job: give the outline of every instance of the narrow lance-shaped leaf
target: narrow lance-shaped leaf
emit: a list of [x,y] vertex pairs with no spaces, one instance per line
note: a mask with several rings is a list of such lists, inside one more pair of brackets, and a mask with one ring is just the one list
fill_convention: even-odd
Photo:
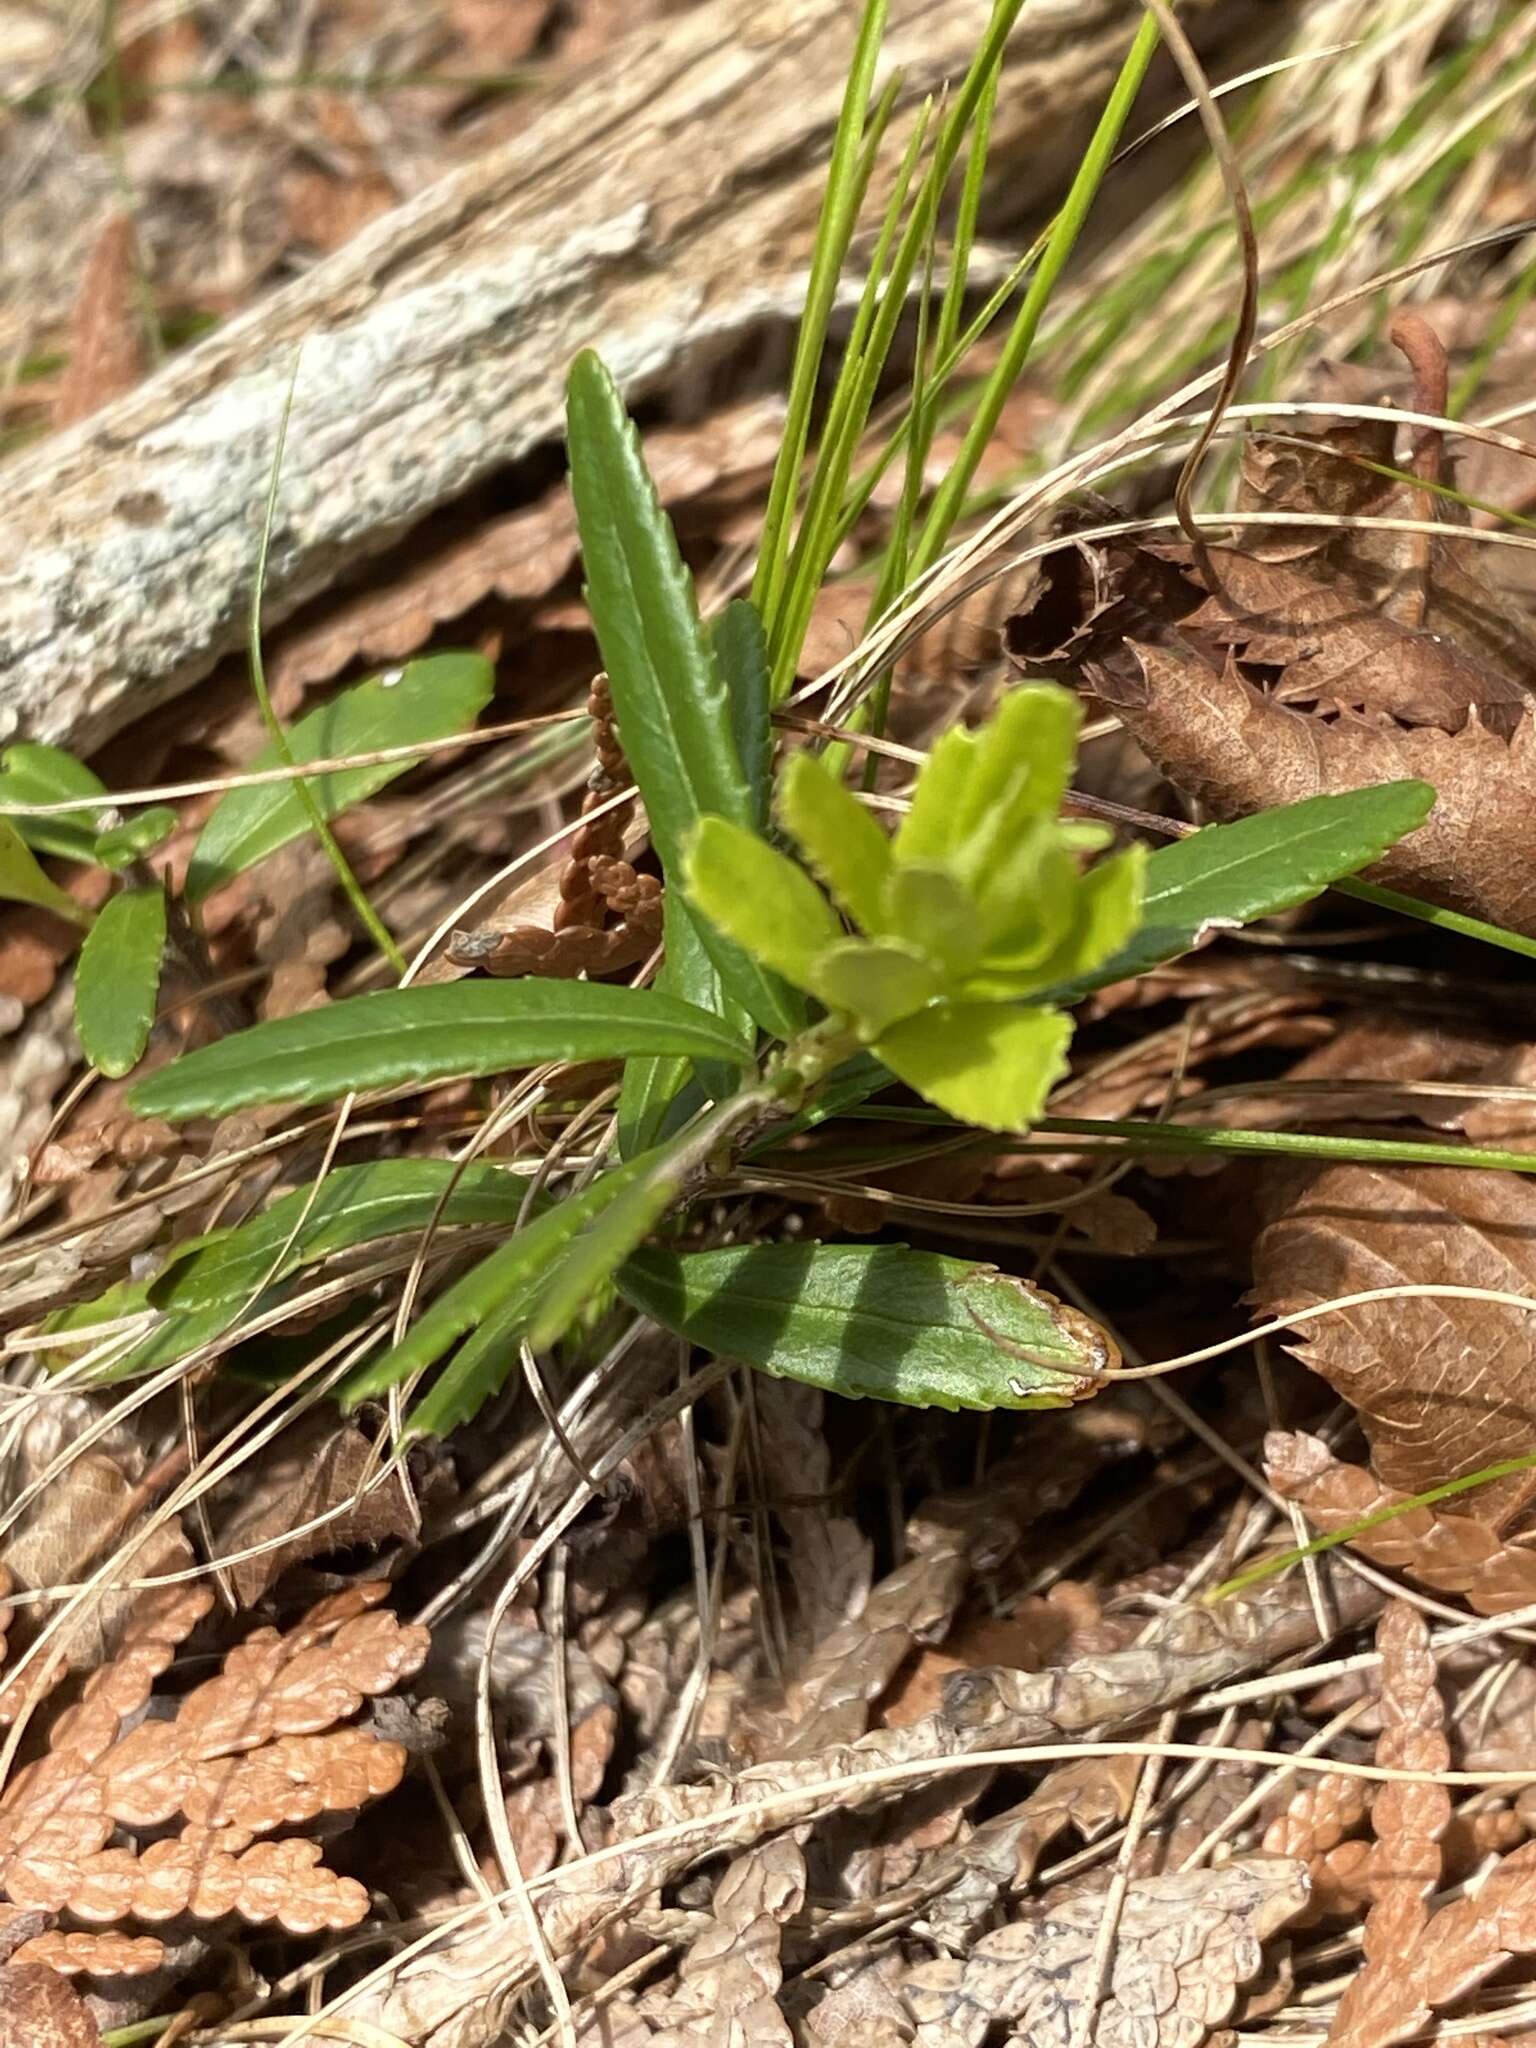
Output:
[[538,1287],[568,1243],[653,1166],[656,1155],[647,1154],[609,1172],[582,1193],[565,1197],[491,1253],[434,1300],[397,1345],[353,1375],[341,1392],[346,1406],[377,1397],[439,1362],[462,1338],[467,1340],[411,1414],[409,1433],[444,1435],[474,1414],[500,1387],[517,1365],[517,1343],[525,1332]]
[[[568,395],[568,435],[571,478],[593,625],[611,685],[619,736],[646,806],[651,832],[669,884],[681,883],[686,838],[702,814],[717,814],[748,830],[754,825],[754,798],[737,746],[730,701],[675,535],[647,471],[640,442],[612,379],[596,355],[584,351],[571,367]],[[787,1038],[800,1022],[801,1010],[774,978],[717,932],[703,934],[724,983],[766,1030]]]
[[[736,1069],[717,1061],[700,1062],[696,1085],[688,1086],[694,1063],[679,1056],[636,1055],[625,1062],[618,1108],[619,1150],[626,1160],[651,1147],[684,1113],[688,1096],[718,1098],[735,1086]],[[654,985],[657,990],[722,1018],[744,1044],[752,1042],[753,1021],[743,1007],[726,991],[698,929],[698,923],[679,890],[666,891],[663,915],[664,959]]]
[[[294,762],[342,758],[447,738],[472,726],[494,689],[494,671],[483,655],[452,652],[415,661],[339,693],[332,701],[298,721],[286,734]],[[199,839],[187,875],[187,896],[195,903],[286,843],[310,831],[312,820],[291,780],[233,788],[219,800]],[[416,764],[409,758],[325,772],[307,779],[321,817],[327,820],[379,790]],[[283,766],[275,746],[267,746],[249,765],[254,772]]]
[[353,1090],[388,1088],[506,1072],[554,1060],[602,1059],[646,1051],[743,1063],[746,1052],[724,1023],[684,1003],[641,988],[530,978],[384,990],[262,1024],[185,1055],[135,1086],[131,1098],[137,1113],[177,1120],[271,1102],[313,1103],[332,1100]]
[[115,1079],[130,1071],[143,1054],[154,1021],[167,923],[165,895],[161,887],[148,885],[119,892],[105,904],[85,940],[77,963],[74,1004],[77,1029],[86,1057],[107,1076]]
[[[184,1312],[244,1301],[263,1281],[277,1282],[300,1268],[332,1254],[387,1237],[421,1231],[434,1221],[442,1228],[472,1224],[513,1224],[528,1194],[524,1179],[502,1168],[474,1161],[462,1166],[446,1160],[383,1159],[331,1169],[319,1185],[297,1188],[245,1223],[179,1247],[151,1285],[149,1299],[159,1308]],[[275,1272],[272,1265],[298,1226],[298,1236]]]
[[1430,784],[1407,779],[1346,793],[1315,796],[1226,825],[1213,825],[1153,852],[1146,863],[1141,926],[1127,946],[1086,979],[1054,994],[1067,1001],[1111,981],[1127,978],[1191,949],[1206,933],[1240,926],[1309,901],[1331,883],[1375,862],[1388,847],[1423,823],[1436,799]]
[[867,1397],[945,1409],[1056,1408],[1096,1393],[1120,1362],[1110,1338],[1086,1317],[1030,1284],[977,1263],[897,1246],[775,1244],[688,1254],[650,1249],[634,1254],[619,1273],[620,1290],[657,1322],[708,1350],[845,1397]]
[[0,899],[26,903],[49,910],[77,925],[90,923],[90,913],[48,877],[15,827],[8,819],[0,819]]
[[731,726],[751,799],[751,822],[762,828],[768,821],[773,743],[768,650],[762,620],[750,599],[733,600],[712,624],[711,637],[714,653],[728,693]]

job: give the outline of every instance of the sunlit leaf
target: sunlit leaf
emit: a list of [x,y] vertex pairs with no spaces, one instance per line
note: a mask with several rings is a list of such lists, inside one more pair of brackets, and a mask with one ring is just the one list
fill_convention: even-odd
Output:
[[[438,1227],[514,1223],[527,1197],[527,1182],[503,1168],[476,1162],[461,1166],[437,1159],[381,1159],[332,1168],[318,1186],[295,1189],[250,1220],[179,1247],[153,1282],[149,1298],[157,1308],[186,1312],[244,1301],[258,1286],[275,1284],[293,1272],[337,1252],[391,1236],[422,1231],[436,1218]],[[278,1266],[273,1265],[298,1226],[298,1235]]]
[[151,806],[128,820],[103,832],[94,839],[91,856],[101,864],[115,871],[122,871],[158,848],[176,831],[179,821],[177,813],[167,805]]
[[835,772],[822,760],[803,752],[790,759],[780,780],[776,802],[780,820],[803,852],[808,863],[844,911],[869,934],[885,930],[884,888],[892,863],[891,844],[870,812],[855,798]]
[[707,1350],[836,1394],[951,1409],[1060,1407],[1095,1392],[1119,1362],[1111,1341],[1088,1319],[1042,1291],[989,1266],[898,1246],[772,1244],[687,1254],[648,1249],[633,1255],[619,1275],[621,1292],[653,1319]]
[[875,1053],[902,1082],[959,1120],[990,1130],[1023,1131],[1042,1113],[1050,1090],[1066,1071],[1066,1051],[1072,1035],[1072,1019],[1059,1011],[994,1003],[939,1003],[895,1025],[876,1042]]
[[[431,742],[469,729],[493,692],[495,671],[482,654],[452,652],[420,659],[344,691],[288,729],[288,744],[295,762],[324,760]],[[232,788],[221,798],[200,835],[187,876],[186,896],[195,903],[278,848],[311,830],[311,819],[291,780]],[[322,818],[329,819],[382,788],[416,764],[409,758],[325,772],[306,779]],[[249,765],[253,772],[282,766],[277,750],[269,744]]]
[[895,850],[898,861],[932,861],[953,866],[967,883],[984,874],[1031,819],[1056,815],[1071,774],[1081,713],[1076,699],[1055,685],[1027,685],[1009,692],[993,718],[976,733],[953,727],[936,742],[914,788],[912,806],[897,833]]
[[505,981],[475,981],[380,991],[264,1023],[187,1054],[136,1085],[131,1099],[138,1114],[176,1119],[226,1113],[256,1103],[330,1101],[348,1092],[502,1073],[552,1060],[589,1060],[647,1052],[743,1062],[747,1052],[724,1024],[691,1006],[645,989],[529,977]]
[[708,922],[800,989],[814,987],[814,962],[826,947],[843,937],[842,928],[825,897],[805,872],[755,833],[717,817],[705,817],[695,828],[687,850],[686,885],[690,900]]
[[857,1019],[862,1035],[872,1039],[901,1018],[909,1016],[941,993],[944,981],[928,955],[898,939],[845,939],[826,949],[815,960],[813,970],[815,992],[830,1010],[846,1012]]
[[167,922],[165,895],[161,887],[148,885],[116,893],[102,908],[85,939],[77,962],[74,1001],[76,1025],[86,1058],[111,1079],[124,1075],[141,1059],[155,1016]]
[[1432,787],[1423,781],[1405,780],[1345,793],[1314,796],[1231,824],[1211,826],[1152,853],[1147,862],[1140,928],[1128,944],[1085,982],[1072,984],[1070,996],[1130,976],[1191,949],[1207,934],[1233,928],[1309,901],[1331,882],[1374,863],[1388,847],[1423,823],[1436,799]]

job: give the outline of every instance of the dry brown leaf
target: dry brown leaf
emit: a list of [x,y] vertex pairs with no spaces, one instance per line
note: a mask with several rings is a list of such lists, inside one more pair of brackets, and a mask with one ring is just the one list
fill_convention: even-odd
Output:
[[53,400],[54,425],[61,427],[76,423],[137,384],[147,365],[142,312],[139,302],[139,261],[135,223],[131,212],[113,212],[98,233],[82,273],[67,339],[68,362]]
[[[1254,1244],[1254,1298],[1265,1316],[1288,1313],[1334,1297],[1407,1283],[1460,1285],[1530,1295],[1536,1285],[1536,1188],[1520,1175],[1455,1169],[1348,1165],[1266,1169],[1263,1198],[1266,1221]],[[1358,1411],[1379,1480],[1399,1493],[1413,1494],[1536,1447],[1536,1327],[1528,1313],[1491,1302],[1416,1298],[1369,1303],[1320,1318],[1288,1346]],[[1536,1496],[1536,1471],[1494,1481],[1475,1495],[1479,1518],[1496,1532],[1517,1525]]]
[[259,1547],[258,1553],[227,1566],[229,1578],[239,1600],[254,1606],[291,1564],[353,1547],[375,1553],[385,1545],[413,1544],[420,1530],[420,1511],[405,1467],[391,1466],[378,1481],[382,1461],[375,1445],[355,1424],[338,1424],[322,1412],[284,1435],[271,1457],[240,1475],[248,1497],[217,1526],[217,1549],[221,1556]]
[[681,1965],[677,1990],[656,2002],[647,2001],[646,2015],[664,2048],[711,2048],[727,2041],[743,2048],[791,2048],[792,2035],[775,1999],[783,1976],[780,1950],[784,1923],[804,1905],[806,1879],[805,1860],[797,1840],[785,1835],[733,1860],[722,1874],[711,1899],[709,1920],[693,1939]]
[[[1503,1614],[1536,1602],[1536,1552],[1518,1542],[1508,1542],[1475,1516],[1416,1506],[1350,1538],[1351,1547],[1390,1570],[1403,1572],[1432,1591],[1463,1595],[1478,1614]],[[1384,1485],[1368,1469],[1341,1461],[1318,1439],[1303,1433],[1272,1432],[1265,1442],[1265,1468],[1272,1487],[1302,1508],[1312,1528],[1324,1535],[1336,1533],[1411,1497]]]
[[[1305,1869],[1293,1859],[1255,1855],[1235,1858],[1216,1869],[1135,1880],[1127,1889],[1106,1991],[1090,2033],[1099,2048],[1195,2048],[1231,2015],[1239,1989],[1259,1975],[1265,1942],[1300,1913],[1308,1900]],[[1094,1990],[1093,1955],[1104,1909],[1099,1894],[1078,1894],[980,1939],[964,1963],[921,1966],[909,1977],[906,1997],[919,2021],[916,2042],[924,2048],[976,2048],[1000,2021],[1010,2048],[1069,2048],[1084,2019],[1083,2006]]]

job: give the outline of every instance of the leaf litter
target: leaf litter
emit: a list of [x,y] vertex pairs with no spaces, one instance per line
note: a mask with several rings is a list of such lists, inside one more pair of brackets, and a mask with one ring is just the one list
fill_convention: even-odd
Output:
[[[4,1605],[0,2015],[48,2043],[165,2015],[176,2039],[316,2018],[436,2048],[559,2032],[582,2042],[1133,2044],[1409,2040],[1447,2017],[1514,2029],[1530,1919],[1531,1798],[1508,1786],[1453,1802],[1439,1771],[1531,1771],[1532,1671],[1521,1635],[1456,1636],[1463,1610],[1498,1621],[1536,1604],[1529,1474],[1350,1532],[1426,1488],[1532,1451],[1526,1316],[1490,1300],[1385,1301],[1322,1319],[1266,1365],[1205,1365],[1180,1383],[1205,1435],[1143,1385],[1028,1417],[915,1415],[710,1365],[666,1335],[597,1319],[587,1380],[521,1390],[514,1371],[472,1426],[401,1451],[387,1394],[339,1418],[310,1362],[366,1358],[409,1288],[457,1276],[477,1223],[329,1245],[217,1334],[185,1375],[76,1395],[48,1375],[152,1326],[154,1282],[201,1237],[305,1190],[331,1161],[329,1120],[261,1111],[184,1130],[132,1114],[111,1082],[66,1105],[76,1051],[48,993],[68,951],[28,909],[0,932],[29,1189],[7,1246]],[[1331,401],[1442,415],[1508,284],[1469,274],[1485,308],[1442,299],[1335,366],[1293,359],[1284,391],[1315,410],[1244,439],[1234,503],[1250,520],[1190,543],[1085,536],[1128,512],[1079,493],[1032,594],[993,577],[904,653],[889,731],[911,750],[984,711],[1012,662],[1078,684],[1094,720],[1077,792],[1177,825],[1408,774],[1437,786],[1435,815],[1377,870],[1384,883],[1533,934],[1526,842],[1533,628],[1496,521],[1433,487],[1515,499],[1433,429],[1334,415]],[[938,1150],[945,1134],[897,1118],[804,1131],[712,1190],[711,1250],[844,1229],[986,1259],[1048,1288],[1059,1260],[1133,1359],[1178,1355],[1264,1316],[1400,1280],[1529,1293],[1526,1180],[1485,1169],[1106,1158],[1068,1131]],[[496,665],[494,717],[568,713],[563,753],[530,729],[498,782],[488,751],[447,752],[338,820],[338,835],[400,928],[425,935],[506,866],[527,863],[449,931],[427,975],[632,977],[664,937],[664,896],[575,596],[576,531],[566,493],[541,478],[518,501],[466,505],[274,636],[271,669],[287,719],[356,668],[469,643]],[[323,5],[285,46],[279,10],[252,10],[242,45],[204,8],[124,34],[138,247],[97,179],[89,260],[48,272],[33,311],[69,348],[7,418],[79,417],[143,371],[145,281],[161,314],[211,317],[352,232],[440,164],[520,117],[517,99],[428,83],[365,99],[308,87],[292,120],[176,90],[210,64],[516,68],[601,42],[611,9],[456,3],[400,23],[380,9]],[[1529,1144],[1529,992],[1439,944],[1325,903],[1093,995],[1056,1116]],[[299,839],[214,897],[149,1059],[376,985],[324,858]],[[617,1073],[601,1061],[489,1098],[459,1080],[366,1111],[393,1160],[445,1166],[464,1146],[534,1205],[551,1162],[584,1161]],[[662,406],[646,454],[706,589],[725,595],[755,528],[784,413],[736,365],[725,404]],[[132,780],[224,777],[261,745],[233,681],[131,735]],[[859,643],[895,499],[875,493],[814,613],[806,679]],[[1002,493],[1093,411],[1043,379],[1009,406],[981,486]],[[1207,1606],[1209,1586],[1311,1534],[1347,1537],[1342,1551]],[[1182,1742],[1237,1756],[1175,1762],[1142,1812],[1140,1754],[1166,1719]],[[212,805],[194,797],[162,856],[179,883]],[[1257,158],[1298,143],[1271,94],[1254,125]],[[1314,41],[1347,40],[1359,9],[1313,8]],[[1508,346],[1501,406],[1529,399],[1529,359]],[[911,781],[898,751],[870,781],[897,808]],[[1283,1766],[1301,1760],[1408,1771],[1416,1783]],[[222,286],[194,282],[196,253],[223,237]],[[55,157],[28,194],[44,211],[70,164]],[[1498,78],[1497,39],[1470,47],[1472,78]],[[60,46],[34,81],[46,93],[79,57]],[[1116,1872],[1125,1880],[1109,1953],[1099,1937]],[[1352,147],[1381,141],[1361,92]],[[96,1325],[38,1327],[106,1299]],[[369,1159],[354,1124],[334,1163]]]

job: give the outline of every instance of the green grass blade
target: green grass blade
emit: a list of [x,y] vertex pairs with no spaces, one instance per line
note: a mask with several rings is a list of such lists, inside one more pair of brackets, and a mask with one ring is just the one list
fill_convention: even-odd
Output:
[[1051,231],[997,365],[986,381],[958,455],[934,499],[913,552],[911,574],[924,574],[941,555],[960,516],[983,452],[994,435],[1003,405],[1027,362],[1039,324],[1084,225],[1159,40],[1157,25],[1150,16],[1144,17]]
[[771,634],[787,577],[793,513],[832,309],[872,163],[864,144],[874,77],[888,14],[888,0],[865,0],[829,161],[824,196],[791,374],[784,435],[771,483],[760,551],[751,596]]

